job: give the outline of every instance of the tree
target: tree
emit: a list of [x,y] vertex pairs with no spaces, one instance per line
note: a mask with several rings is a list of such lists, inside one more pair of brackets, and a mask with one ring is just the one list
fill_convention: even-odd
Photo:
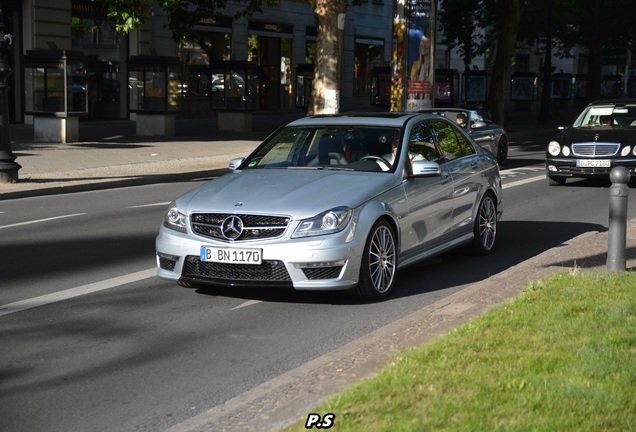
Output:
[[[600,96],[604,50],[610,48],[633,49],[636,42],[636,29],[633,24],[633,18],[636,14],[636,3],[632,0],[442,0],[439,17],[443,32],[443,42],[451,48],[457,48],[466,61],[477,55],[495,54],[490,67],[492,74],[487,103],[495,121],[503,122],[503,105],[509,82],[515,47],[535,47],[545,50],[546,36],[550,32],[550,52],[558,57],[570,57],[572,48],[577,44],[587,49],[588,97],[593,100]],[[553,12],[550,29],[546,25],[546,12],[551,4]]]
[[443,37],[442,42],[452,48],[456,47],[464,58],[467,65],[474,56],[483,55],[494,56],[491,69],[490,85],[486,103],[488,108],[491,112],[494,121],[503,124],[504,120],[504,98],[509,87],[513,53],[516,43],[522,8],[521,0],[442,0],[439,16],[440,24],[443,31]]
[[[589,58],[588,95],[592,100],[601,96],[603,54],[605,49],[618,48],[626,50],[634,45],[634,17],[636,13],[636,3],[632,0],[576,0],[576,7],[572,7],[568,12],[570,23],[568,27],[570,31],[565,35],[572,37],[589,50]],[[572,0],[554,0],[557,4],[566,3],[572,3]]]
[[[348,4],[348,0],[298,0],[302,3],[306,3],[313,9],[317,26],[316,51],[316,60],[311,101],[309,112],[318,114],[333,109],[337,112],[339,108],[339,90],[341,86],[341,77],[344,28],[337,23],[343,23]],[[157,0],[157,4],[167,11],[169,18],[168,26],[176,42],[189,35],[192,28],[201,16],[210,16],[224,10],[228,4],[228,0]],[[140,27],[147,15],[148,3],[144,0],[110,0],[108,4],[109,10],[109,17],[115,21],[118,31],[127,32]],[[273,6],[278,5],[278,0],[233,0],[232,4],[242,5],[236,17],[249,16],[262,11],[262,5]],[[360,4],[360,0],[354,0],[353,4]]]

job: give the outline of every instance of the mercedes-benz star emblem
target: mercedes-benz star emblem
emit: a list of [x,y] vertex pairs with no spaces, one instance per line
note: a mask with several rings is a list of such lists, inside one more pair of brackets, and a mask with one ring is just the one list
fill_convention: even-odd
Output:
[[221,229],[224,237],[230,240],[236,240],[242,234],[243,230],[243,221],[237,216],[229,216],[223,221]]

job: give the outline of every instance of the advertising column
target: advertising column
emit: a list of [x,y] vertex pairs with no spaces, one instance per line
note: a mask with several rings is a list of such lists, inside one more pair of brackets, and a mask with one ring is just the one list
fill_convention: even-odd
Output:
[[399,112],[404,110],[404,85],[406,78],[404,73],[406,60],[405,55],[406,18],[405,5],[404,0],[394,0],[393,7],[393,25],[392,46],[391,69],[391,79],[390,110],[393,112]]
[[434,57],[435,37],[435,2],[431,0],[408,0],[407,25],[406,43],[407,47],[407,90],[406,111],[416,111],[433,106],[432,87],[434,81],[435,65]]

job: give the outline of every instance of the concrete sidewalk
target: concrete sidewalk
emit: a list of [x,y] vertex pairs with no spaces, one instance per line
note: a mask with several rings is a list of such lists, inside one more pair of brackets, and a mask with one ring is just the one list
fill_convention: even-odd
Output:
[[0,185],[0,199],[11,199],[43,195],[155,183],[184,179],[212,177],[227,171],[229,161],[233,158],[247,155],[270,133],[280,126],[300,116],[299,114],[255,116],[253,132],[247,133],[217,132],[216,119],[176,120],[174,137],[141,137],[136,135],[134,121],[80,122],[79,143],[33,143],[33,127],[29,125],[12,125],[10,129],[13,152],[22,168],[18,171],[19,179],[17,183],[5,183]]
[[[142,137],[136,135],[135,121],[122,120],[79,123],[79,142],[63,144],[57,143],[34,143],[33,125],[10,125],[12,150],[22,168],[18,172],[19,182],[0,184],[0,200],[147,184],[188,179],[213,177],[226,172],[230,159],[247,155],[269,134],[279,127],[304,115],[298,112],[282,112],[253,115],[253,132],[245,133],[219,132],[216,118],[191,119],[178,119],[175,123],[175,137]],[[512,133],[536,128],[536,112],[510,112],[505,129]],[[556,130],[554,126],[544,126]]]

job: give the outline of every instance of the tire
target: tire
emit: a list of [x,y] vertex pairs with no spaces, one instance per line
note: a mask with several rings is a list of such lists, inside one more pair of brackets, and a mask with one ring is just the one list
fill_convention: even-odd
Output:
[[371,230],[365,246],[362,258],[359,281],[357,286],[353,288],[349,291],[350,295],[355,298],[367,300],[377,300],[385,298],[389,295],[395,285],[397,266],[397,251],[394,231],[388,222],[381,220],[376,222]]
[[473,251],[480,255],[486,255],[492,252],[495,245],[497,226],[497,213],[496,204],[493,195],[488,193],[481,199],[474,224],[474,237],[472,245]]
[[552,186],[563,186],[566,182],[566,178],[564,177],[553,177],[547,176],[549,185]]
[[497,155],[497,161],[500,166],[504,165],[506,163],[508,155],[508,140],[506,136],[502,135],[500,139],[498,144]]

